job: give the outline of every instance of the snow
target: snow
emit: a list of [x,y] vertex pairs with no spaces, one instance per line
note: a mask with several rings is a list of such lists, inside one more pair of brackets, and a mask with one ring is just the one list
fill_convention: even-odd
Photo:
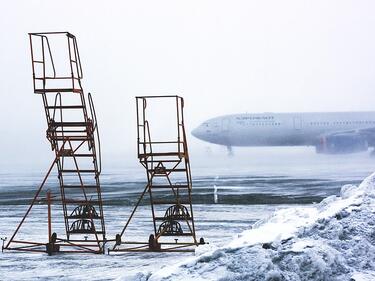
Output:
[[[78,254],[59,254],[52,256],[42,253],[30,253],[6,251],[0,254],[0,280],[23,280],[27,281],[34,280],[115,280],[121,276],[120,280],[146,280],[151,273],[156,271],[166,264],[173,264],[181,262],[194,255],[190,253],[129,253],[104,255]],[[199,230],[199,237],[204,237],[211,244],[204,246],[222,246],[229,242],[239,229],[244,230],[261,218],[265,218],[280,206],[270,205],[228,205],[216,204],[215,206],[207,204],[202,205],[198,204],[194,206],[195,211],[196,225]],[[36,205],[33,210],[32,216],[27,221],[20,234],[20,238],[26,238],[38,241],[45,241],[47,232],[45,205]],[[0,237],[8,236],[12,233],[22,217],[27,207],[22,205],[0,205]],[[132,206],[114,206],[105,206],[107,219],[106,224],[109,237],[114,237],[127,219],[126,215],[132,211]],[[139,239],[148,239],[149,231],[152,227],[152,222],[150,218],[151,212],[149,206],[140,206],[131,233]],[[64,220],[58,220],[61,206],[53,206],[52,211],[53,217],[57,218],[53,225],[53,230],[59,233],[64,233]]]
[[375,274],[370,272],[361,272],[363,273],[355,272],[351,277],[353,281],[374,281],[375,279]]
[[[144,253],[116,255],[57,255],[51,257],[45,254],[4,252],[0,257],[0,280],[129,280],[137,281],[146,280],[291,280],[375,281],[375,174],[364,180],[360,186],[346,185],[341,188],[340,196],[330,196],[318,204],[308,205],[266,205],[239,205],[221,204],[222,188],[218,186],[220,193],[219,204],[194,205],[199,237],[203,236],[210,244],[197,247],[195,256],[190,253]],[[24,213],[26,206],[20,205],[0,205],[0,237],[11,234]],[[35,215],[27,221],[32,227],[25,228],[22,233],[31,239],[44,240],[46,231],[44,205],[37,205],[33,211]],[[127,206],[108,205],[106,211],[109,237],[114,237],[133,207]],[[148,237],[148,230],[151,224],[149,206],[141,206],[134,229],[135,235]],[[63,222],[57,222],[52,225],[57,232],[62,233],[64,228]],[[309,188],[309,181],[313,182],[317,178],[311,177],[299,185]],[[57,218],[60,211],[58,206],[53,206],[53,215]],[[318,184],[320,192],[325,186],[323,182]],[[293,184],[288,184],[284,189],[293,189]],[[272,183],[275,191],[279,184]],[[309,194],[317,190],[311,189]],[[336,188],[334,194],[339,194]]]
[[150,275],[139,274],[135,280],[230,280],[331,280],[345,280],[352,281],[375,280],[375,173],[363,180],[359,186],[349,185],[343,186],[339,196],[331,196],[325,199],[321,203],[306,207],[296,207],[278,210],[269,218],[258,222],[250,229],[245,231],[226,245],[218,248],[208,245],[198,248],[195,256],[173,265],[164,267]]

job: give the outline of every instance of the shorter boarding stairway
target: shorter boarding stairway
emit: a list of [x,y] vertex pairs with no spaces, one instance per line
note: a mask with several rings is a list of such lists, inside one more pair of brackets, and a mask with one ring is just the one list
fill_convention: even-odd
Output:
[[[176,96],[142,96],[136,97],[137,113],[137,129],[138,157],[140,162],[146,170],[147,184],[121,233],[116,236],[116,244],[111,251],[193,251],[192,247],[205,243],[203,239],[198,242],[196,238],[192,202],[192,183],[183,112],[184,102],[182,97]],[[148,242],[122,241],[122,238],[140,203],[146,193],[149,197],[151,209],[153,228],[153,232],[149,235]],[[159,120],[152,120],[155,124],[159,121],[160,131],[167,131],[175,136],[170,139],[161,141],[152,139],[150,120],[147,114],[148,103],[162,103],[163,100],[168,100],[176,108],[173,116],[168,120],[169,125]],[[157,105],[159,111],[171,111],[167,108]]]

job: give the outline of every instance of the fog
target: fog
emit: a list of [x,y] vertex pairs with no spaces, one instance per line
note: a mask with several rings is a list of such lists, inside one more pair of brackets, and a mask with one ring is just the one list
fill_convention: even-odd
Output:
[[[33,93],[28,32],[57,31],[68,31],[77,36],[84,75],[83,84],[85,91],[93,94],[100,126],[104,167],[137,165],[136,148],[135,95],[178,94],[185,98],[185,120],[188,133],[206,119],[225,114],[252,112],[334,111],[361,110],[372,110],[375,103],[375,39],[373,32],[375,25],[375,1],[365,1],[155,1],[29,1],[2,1],[0,11],[0,144],[1,150],[0,169],[32,168],[47,167],[53,156],[45,136],[46,124],[41,97]],[[199,141],[189,134],[190,152],[200,159],[204,159],[208,150],[224,157],[226,153],[225,149]],[[254,149],[250,149],[248,157],[254,156]],[[307,149],[306,155],[314,155]],[[274,153],[266,150],[267,155]]]

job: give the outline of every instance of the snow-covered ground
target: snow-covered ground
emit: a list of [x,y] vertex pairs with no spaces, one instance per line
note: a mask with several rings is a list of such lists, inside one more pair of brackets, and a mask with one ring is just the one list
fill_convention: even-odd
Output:
[[[121,277],[127,280],[141,273],[145,275],[158,270],[165,265],[183,261],[195,255],[191,253],[129,253],[105,255],[77,254],[65,254],[50,256],[46,254],[15,252],[6,251],[0,255],[0,280],[72,280],[76,281],[87,280],[114,280]],[[272,205],[268,206],[260,205],[227,205],[218,204],[214,205],[195,205],[195,212],[197,235],[201,236],[214,245],[222,246],[231,241],[235,236],[253,225],[258,219],[266,217],[277,209],[283,207]],[[35,241],[47,241],[46,205],[36,205],[33,210],[31,217],[27,220],[18,237],[31,239]],[[0,237],[9,236],[14,230],[26,210],[27,205],[0,205]],[[130,206],[106,206],[105,211],[106,215],[107,237],[112,238],[121,230],[132,209]],[[149,206],[141,206],[134,220],[130,226],[129,234],[136,235],[138,239],[146,241],[152,229],[152,223],[150,219],[151,211]],[[53,224],[53,232],[64,233],[63,221],[56,220]],[[58,220],[61,206],[52,205],[52,216]]]
[[209,245],[197,248],[197,256],[174,265],[165,267],[151,274],[140,274],[134,277],[135,280],[264,280],[325,280],[350,281],[375,280],[375,172],[363,181],[358,187],[353,185],[346,185],[342,187],[340,196],[330,196],[321,202],[310,207],[296,207],[278,210],[269,218],[256,223],[253,228],[245,231],[235,239],[223,247],[213,247]]
[[[194,212],[198,237],[203,237],[211,244],[198,248],[195,256],[191,253],[149,253],[98,255],[54,255],[6,252],[0,255],[0,280],[188,280],[349,280],[375,280],[373,267],[375,236],[373,177],[367,180],[358,188],[351,185],[346,185],[340,193],[340,187],[348,183],[356,185],[373,170],[373,159],[365,155],[345,156],[325,156],[308,153],[291,156],[287,153],[276,157],[273,152],[268,156],[248,157],[238,164],[235,156],[212,167],[194,168]],[[134,170],[127,169],[103,173],[101,177],[108,238],[112,238],[120,231],[131,211],[131,207],[137,199],[144,186],[145,175],[142,169]],[[33,173],[25,171],[19,173],[0,171],[0,237],[10,236],[20,220],[44,175],[39,169]],[[38,203],[21,234],[38,241],[47,239],[46,206]],[[150,208],[146,201],[141,207],[131,228],[134,234],[148,238],[152,228],[150,220]],[[52,213],[54,218],[53,231],[64,234],[60,205],[52,205]],[[52,177],[47,187],[57,194],[56,178]]]

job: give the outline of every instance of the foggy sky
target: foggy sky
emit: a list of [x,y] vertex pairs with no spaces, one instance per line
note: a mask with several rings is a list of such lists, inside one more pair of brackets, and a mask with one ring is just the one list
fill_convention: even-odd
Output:
[[[27,32],[68,31],[77,36],[84,74],[83,84],[85,91],[93,94],[100,126],[104,161],[109,164],[113,161],[136,162],[135,111],[134,96],[146,94],[180,94],[184,96],[186,105],[186,125],[189,132],[205,120],[222,114],[255,112],[375,110],[375,66],[375,2],[371,1],[203,1],[28,1],[2,1],[0,8],[0,148],[0,170],[9,165],[17,166],[22,164],[47,166],[53,155],[45,137],[46,123],[40,96],[33,94],[30,55]],[[189,139],[192,153],[207,145],[189,135]]]

